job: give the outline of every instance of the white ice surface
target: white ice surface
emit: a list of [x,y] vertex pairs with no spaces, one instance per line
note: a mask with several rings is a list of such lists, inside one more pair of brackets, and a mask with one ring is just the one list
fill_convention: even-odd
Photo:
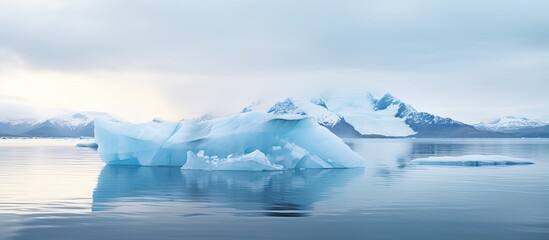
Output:
[[[416,133],[405,123],[405,119],[395,117],[398,111],[399,105],[390,105],[387,109],[375,111],[374,106],[368,94],[363,92],[362,94],[325,94],[318,98],[293,97],[289,98],[296,107],[295,111],[302,112],[308,116],[312,117],[319,123],[326,126],[332,126],[339,122],[342,117],[346,122],[352,125],[359,133],[367,135],[379,135],[403,137],[412,135]],[[271,103],[259,103],[257,102],[247,107],[248,111],[268,112],[275,104]],[[320,100],[325,102],[327,109],[312,102],[315,100]],[[279,109],[282,111],[290,109]]]
[[151,122],[140,124],[133,124],[110,122],[98,119],[95,123],[95,138],[102,160],[108,164],[118,164],[156,166],[181,166],[185,169],[218,170],[249,170],[253,171],[268,170],[278,170],[300,168],[345,168],[362,167],[364,163],[362,157],[355,153],[339,138],[317,123],[313,119],[294,116],[279,116],[257,112],[250,112],[227,117],[202,121],[160,122]]
[[367,94],[358,94],[356,95],[332,96],[325,97],[325,102],[329,110],[341,116],[359,132],[362,134],[376,134],[388,136],[408,136],[416,133],[405,123],[405,119],[395,117],[398,110],[399,105],[392,105],[383,110],[375,111],[371,102]]
[[[313,118],[318,122],[326,126],[332,126],[336,124],[341,118],[340,116],[334,113],[323,107],[313,103],[312,99],[308,98],[298,97],[299,98],[293,97],[287,99],[295,105],[296,109],[276,109],[278,110],[287,112],[288,115],[297,114],[300,112],[302,112],[309,116]],[[255,102],[246,108],[249,111],[255,111],[267,113],[272,109],[277,107],[275,102]]]
[[313,117],[317,122],[322,124],[326,126],[332,126],[336,124],[341,118],[338,114],[334,113],[323,107],[318,105],[311,102],[311,99],[303,99],[295,98],[291,100],[301,109],[309,116]]

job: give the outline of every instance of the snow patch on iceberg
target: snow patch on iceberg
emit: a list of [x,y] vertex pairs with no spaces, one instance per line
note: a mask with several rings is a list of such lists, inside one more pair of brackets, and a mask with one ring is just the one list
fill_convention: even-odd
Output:
[[185,169],[218,170],[248,170],[252,171],[275,170],[302,168],[344,168],[363,167],[364,161],[361,156],[352,151],[343,141],[310,118],[302,116],[276,116],[271,114],[256,112],[249,112],[227,117],[201,121],[184,120],[179,122],[151,122],[140,124],[133,124],[110,122],[99,120],[95,123],[95,137],[102,160],[108,164],[117,165],[170,166],[179,166]]
[[419,165],[436,165],[459,166],[474,166],[515,165],[523,165],[534,164],[533,162],[523,159],[510,157],[506,156],[496,155],[464,155],[466,156],[448,157],[432,157],[412,159],[411,163]]

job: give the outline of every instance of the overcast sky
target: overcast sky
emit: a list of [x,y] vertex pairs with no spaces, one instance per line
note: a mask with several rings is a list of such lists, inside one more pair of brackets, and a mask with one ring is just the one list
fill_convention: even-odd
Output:
[[49,111],[70,110],[107,111],[131,121],[143,121],[158,117],[173,119],[195,117],[205,113],[227,114],[237,112],[253,101],[260,99],[282,99],[290,95],[313,94],[326,90],[390,92],[420,110],[469,122],[473,122],[508,115],[518,115],[549,120],[549,0],[519,1],[491,0],[477,1],[412,0],[400,1],[381,0],[343,1],[282,0],[270,1],[244,0],[198,1],[80,0],[26,0],[8,1],[0,0],[0,115],[25,115],[44,108]]

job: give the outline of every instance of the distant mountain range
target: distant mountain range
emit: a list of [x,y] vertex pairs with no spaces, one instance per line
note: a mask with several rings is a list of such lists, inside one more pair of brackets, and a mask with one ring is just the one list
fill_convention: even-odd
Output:
[[501,118],[488,122],[483,122],[473,125],[478,129],[493,131],[504,132],[511,132],[523,129],[534,128],[541,127],[549,125],[549,122],[537,120],[529,119],[524,117],[506,116],[508,117]]
[[[491,138],[514,137],[549,137],[549,123],[547,122],[520,117],[506,117],[491,121],[471,125],[456,120],[418,111],[408,104],[388,93],[378,99],[369,93],[349,95],[330,95],[326,94],[312,98],[290,98],[274,103],[255,103],[243,109],[242,112],[259,111],[280,115],[300,115],[309,116],[340,137],[369,138],[394,138],[398,137],[439,138]],[[100,118],[112,121],[119,121],[108,113],[94,112],[80,112],[44,119],[12,119],[0,117],[0,136],[21,137],[94,137],[94,118]],[[215,118],[207,114],[193,121],[201,121]],[[152,121],[165,121],[160,118]]]
[[53,117],[42,121],[35,119],[21,119],[9,120],[11,119],[0,120],[0,136],[14,136],[37,137],[93,137],[94,133],[94,118],[101,118],[113,121],[118,121],[108,113],[94,112],[80,112],[82,113],[77,113]]
[[450,118],[441,117],[430,113],[417,111],[410,105],[387,93],[380,98],[376,98],[370,94],[342,95],[323,95],[319,97],[309,99],[295,98],[289,98],[273,104],[266,104],[256,103],[244,108],[242,112],[255,111],[262,111],[280,115],[289,114],[305,115],[313,117],[317,122],[339,136],[344,137],[414,137],[425,138],[429,137],[440,138],[491,138],[514,137],[544,137],[545,125],[541,124],[518,124],[510,131],[501,131],[497,129],[485,127],[487,124],[470,125]]
[[501,118],[488,122],[483,122],[473,125],[478,129],[500,132],[510,134],[516,137],[549,137],[549,122],[545,121],[531,119],[523,117],[507,116],[508,117]]

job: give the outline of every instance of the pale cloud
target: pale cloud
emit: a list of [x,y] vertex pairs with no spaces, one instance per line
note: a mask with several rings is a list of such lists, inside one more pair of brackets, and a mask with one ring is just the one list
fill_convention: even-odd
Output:
[[226,114],[236,112],[255,99],[280,99],[290,95],[313,94],[327,89],[384,92],[392,92],[419,109],[467,121],[474,121],[511,114],[549,119],[549,43],[549,2],[542,0],[521,1],[437,1],[419,0],[397,1],[261,1],[239,0],[201,1],[111,1],[94,0],[72,1],[66,0],[38,1],[34,0],[0,1],[0,94],[25,99],[34,106],[61,109],[108,111],[135,120],[146,120],[156,116],[172,119],[197,116],[207,112]]
[[[120,72],[102,72],[98,71],[84,72],[64,72],[45,70],[35,70],[22,67],[8,69],[4,69],[0,73],[0,95],[12,98],[16,96],[16,100],[10,101],[12,105],[31,106],[36,111],[45,109],[51,113],[57,113],[65,111],[105,111],[121,116],[125,119],[136,121],[144,121],[149,120],[156,116],[171,119],[177,119],[185,116],[185,110],[174,112],[171,103],[166,101],[161,92],[159,86],[155,85],[155,79],[164,75],[138,71]],[[3,116],[7,112],[2,112]]]

